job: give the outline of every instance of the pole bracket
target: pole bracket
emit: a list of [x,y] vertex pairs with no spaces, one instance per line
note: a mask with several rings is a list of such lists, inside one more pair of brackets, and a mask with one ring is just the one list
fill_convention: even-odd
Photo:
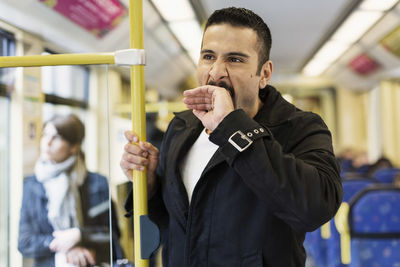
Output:
[[114,55],[115,60],[115,64],[121,66],[127,66],[142,65],[146,65],[146,59],[145,50],[143,49],[126,49],[122,50],[119,50],[115,52],[115,57]]

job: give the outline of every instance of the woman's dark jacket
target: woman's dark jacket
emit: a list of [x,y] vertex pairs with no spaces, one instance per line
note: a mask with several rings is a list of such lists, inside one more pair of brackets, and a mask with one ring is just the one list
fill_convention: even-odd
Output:
[[[18,248],[24,257],[34,258],[35,263],[35,267],[49,267],[54,266],[54,253],[50,251],[49,245],[53,239],[52,233],[54,230],[48,219],[47,198],[43,184],[38,181],[35,176],[29,176],[24,180],[23,197],[20,218],[19,229]],[[83,227],[81,227],[82,239],[79,245],[88,248],[93,248],[96,252],[96,258],[97,262],[109,262],[109,207],[108,202],[109,196],[107,179],[99,174],[88,172],[88,175],[83,185],[79,188],[82,206],[83,220]],[[116,238],[114,250],[121,250],[117,240],[120,235],[114,211],[113,214],[113,232]]]
[[[265,94],[262,98],[264,104],[253,120],[242,110],[237,110],[229,114],[210,135],[209,139],[219,147],[203,172],[194,190],[190,206],[186,191],[180,175],[179,167],[184,157],[203,129],[201,122],[189,111],[178,113],[170,124],[163,141],[157,173],[161,182],[156,192],[149,202],[149,215],[159,226],[163,234],[163,267],[241,267],[275,266],[279,267],[304,266],[306,257],[303,245],[305,232],[314,230],[332,218],[336,212],[342,199],[342,190],[339,167],[333,152],[331,134],[322,120],[318,115],[308,112],[303,112],[284,100],[280,94],[272,86],[263,89]],[[254,142],[241,153],[228,141],[231,136],[242,149],[250,142],[241,139],[240,134],[233,134],[239,130]],[[132,208],[128,199],[126,207],[128,211]]]

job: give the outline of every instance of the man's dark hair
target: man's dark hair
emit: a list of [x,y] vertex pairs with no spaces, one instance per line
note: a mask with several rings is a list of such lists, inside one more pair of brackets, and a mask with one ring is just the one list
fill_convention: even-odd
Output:
[[245,27],[253,29],[256,33],[258,38],[258,62],[257,75],[259,74],[264,63],[269,60],[270,51],[272,42],[271,34],[269,29],[267,25],[262,18],[250,10],[243,8],[230,7],[225,9],[216,10],[209,18],[206,23],[205,30],[210,26],[218,24],[222,24],[226,23],[236,27]]

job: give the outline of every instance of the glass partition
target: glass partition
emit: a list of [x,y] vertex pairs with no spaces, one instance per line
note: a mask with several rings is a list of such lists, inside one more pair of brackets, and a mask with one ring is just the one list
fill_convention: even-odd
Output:
[[[132,219],[126,219],[123,206],[131,185],[120,168],[119,163],[125,142],[124,131],[131,128],[130,107],[130,91],[128,78],[112,67],[106,66],[47,66],[43,67],[9,68],[0,70],[0,208],[0,266],[48,266],[53,262],[76,262],[78,255],[85,255],[83,260],[95,266],[109,266],[118,260],[122,263],[134,262],[133,224]],[[8,55],[16,49],[8,43],[2,42],[2,52],[7,46]],[[154,129],[148,125],[148,129]]]
[[8,207],[9,193],[8,187],[9,181],[9,156],[8,152],[9,146],[8,147],[9,141],[9,99],[3,96],[0,96],[0,211],[1,209],[0,216],[0,266],[3,267],[9,266],[8,261],[9,229],[8,217],[9,211]]
[[[10,163],[9,158],[9,152],[10,134],[9,127],[10,103],[9,92],[14,88],[14,74],[15,72],[13,68],[7,68],[1,69],[0,67],[0,212],[0,267],[4,267],[9,266],[9,242],[10,238],[9,231],[9,205],[8,207],[9,199],[9,167]],[[15,41],[14,36],[10,33],[1,29],[0,30],[0,56],[8,56],[15,55]]]
[[[47,73],[57,73],[59,67],[46,67],[47,74],[43,76],[43,68],[22,68],[16,78],[22,86],[16,88],[10,93],[10,98],[0,97],[0,190],[1,221],[0,266],[50,266],[51,262],[76,263],[84,261],[95,266],[109,266],[118,259],[125,259],[125,254],[121,245],[121,233],[126,232],[120,227],[123,216],[121,200],[116,198],[117,184],[125,183],[126,179],[120,176],[118,159],[110,160],[110,153],[121,156],[120,151],[111,151],[110,144],[118,146],[124,142],[122,134],[130,125],[129,120],[111,116],[110,105],[113,97],[108,95],[108,83],[117,84],[115,79],[109,79],[108,66],[95,66],[89,67],[79,66],[74,69],[75,75],[82,71],[78,82],[73,75],[59,75],[53,77]],[[63,88],[63,94],[54,94],[59,90],[44,92],[43,85],[48,84],[47,78],[51,79],[52,88]],[[11,164],[11,160],[19,156],[20,164]],[[110,135],[111,130],[110,125],[121,127]],[[13,193],[9,199],[7,193],[9,188]],[[67,82],[71,91],[65,92]],[[127,243],[132,241],[131,237],[125,237]],[[10,117],[14,122],[8,128]],[[8,149],[13,150],[12,155],[8,155]],[[8,172],[8,168],[13,172],[13,178]],[[12,105],[13,116],[9,116]],[[3,211],[12,210],[10,215]],[[112,202],[109,192],[113,192]],[[7,141],[10,134],[12,142]],[[120,77],[114,73],[115,78]]]

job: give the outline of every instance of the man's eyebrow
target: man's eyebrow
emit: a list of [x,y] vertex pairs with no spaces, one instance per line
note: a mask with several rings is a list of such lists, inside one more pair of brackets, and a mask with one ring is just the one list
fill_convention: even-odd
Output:
[[230,56],[238,56],[246,58],[249,58],[249,55],[246,54],[241,52],[230,52],[225,55]]
[[216,53],[212,50],[208,49],[205,49],[201,51],[201,54],[207,53],[211,53],[214,54]]
[[[249,55],[246,54],[241,52],[237,52],[233,51],[234,52],[230,52],[224,55],[227,56],[238,56],[246,58],[249,58]],[[205,49],[201,51],[201,54],[207,53],[214,54],[216,53],[212,50],[210,49]]]

